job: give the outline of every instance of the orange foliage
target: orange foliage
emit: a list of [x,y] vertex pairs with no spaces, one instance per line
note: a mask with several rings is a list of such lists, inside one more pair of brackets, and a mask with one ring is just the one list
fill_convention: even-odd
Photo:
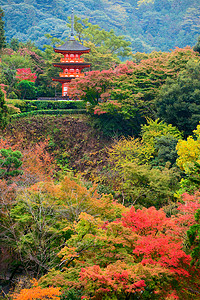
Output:
[[37,191],[39,186],[40,191],[48,194],[49,199],[54,199],[54,204],[58,203],[62,205],[68,212],[67,217],[69,221],[78,221],[81,212],[86,212],[92,215],[99,216],[104,220],[113,220],[121,216],[122,213],[126,212],[127,209],[122,205],[114,201],[112,195],[102,194],[104,195],[99,195],[97,191],[97,187],[94,183],[88,190],[81,181],[76,178],[71,179],[71,178],[66,176],[58,185],[52,182],[43,182],[41,186],[35,185],[30,189]]
[[49,140],[41,141],[38,143],[33,145],[29,145],[25,147],[23,146],[24,142],[23,135],[19,134],[18,138],[13,142],[12,138],[7,137],[7,139],[0,138],[0,149],[7,149],[11,148],[13,151],[16,150],[20,151],[22,154],[22,161],[23,163],[21,168],[23,171],[23,175],[14,179],[15,182],[19,180],[29,185],[41,181],[48,179],[53,175],[54,168],[53,161],[53,157],[48,153],[46,149],[48,145]]
[[40,288],[42,287],[38,286],[38,283],[35,279],[33,282],[34,283],[33,288],[29,289],[22,289],[19,294],[14,294],[13,299],[16,300],[43,300],[50,299],[55,300],[59,300],[60,298],[59,296],[61,295],[60,288],[49,287],[47,288]]

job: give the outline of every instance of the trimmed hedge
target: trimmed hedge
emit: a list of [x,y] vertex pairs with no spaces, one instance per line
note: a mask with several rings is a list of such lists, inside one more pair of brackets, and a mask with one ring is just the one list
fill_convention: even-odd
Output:
[[16,107],[19,108],[22,113],[34,111],[43,110],[54,110],[61,109],[59,110],[66,109],[85,109],[85,102],[83,101],[64,101],[36,100],[9,100],[8,103],[12,104]]
[[22,118],[27,116],[44,115],[59,115],[76,114],[84,114],[86,113],[86,109],[69,109],[63,110],[59,109],[61,110],[39,110],[17,114],[12,115],[11,118],[12,119]]

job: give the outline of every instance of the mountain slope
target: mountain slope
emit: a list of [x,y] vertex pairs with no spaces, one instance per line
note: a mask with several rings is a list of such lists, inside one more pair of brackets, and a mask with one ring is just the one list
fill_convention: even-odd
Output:
[[73,6],[76,15],[82,18],[88,17],[90,22],[99,26],[107,30],[114,29],[117,34],[126,36],[132,43],[133,51],[148,52],[155,50],[166,51],[177,46],[182,47],[189,45],[194,45],[200,32],[200,7],[199,0],[182,0],[178,1],[174,0],[81,0],[72,0],[9,0],[0,0],[0,4],[5,13],[5,29],[8,42],[13,37],[18,38],[22,41],[33,40],[41,49],[43,44],[48,42],[44,35],[45,33],[49,33],[56,37],[64,39],[68,36],[69,30],[66,24],[68,15],[69,17]]

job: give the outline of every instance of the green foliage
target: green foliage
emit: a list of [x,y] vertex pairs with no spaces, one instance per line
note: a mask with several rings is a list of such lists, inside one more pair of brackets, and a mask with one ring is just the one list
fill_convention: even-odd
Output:
[[112,101],[108,101],[108,102],[100,104],[94,110],[94,116],[93,111],[90,117],[91,123],[93,127],[102,132],[105,136],[112,137],[116,138],[122,136],[138,136],[140,129],[141,120],[138,112],[137,108],[131,106],[127,103],[121,106],[116,102]]
[[182,139],[182,135],[178,129],[170,124],[166,124],[166,123],[158,119],[154,121],[150,119],[147,120],[147,124],[143,125],[141,131],[142,141],[146,146],[146,151],[149,152],[150,158],[150,162],[152,166],[165,166],[168,162],[172,165],[176,164],[177,155],[176,146],[179,139]]
[[4,13],[4,12],[0,6],[0,50],[5,47],[5,37],[4,24],[5,22],[3,21]]
[[125,40],[125,36],[117,36],[112,28],[109,32],[101,28],[97,25],[93,25],[90,21],[89,23],[87,18],[82,20],[75,16],[75,29],[78,36],[79,40],[84,42],[84,45],[90,48],[91,52],[85,55],[86,61],[92,62],[92,70],[103,70],[108,69],[114,65],[120,62],[120,59],[129,57],[131,53],[130,42]]
[[193,48],[194,51],[196,51],[200,53],[200,36],[199,36],[196,44]]
[[33,67],[33,63],[30,57],[31,56],[26,55],[24,56],[19,53],[14,53],[13,51],[10,53],[6,53],[6,49],[4,49],[5,53],[3,53],[1,60],[0,69],[1,67],[1,75],[0,73],[1,82],[4,83],[7,87],[7,92],[8,94],[12,92],[16,93],[16,87],[17,83],[16,74],[16,70],[19,68],[26,68],[30,67],[31,68]]
[[192,259],[192,265],[196,264],[198,267],[200,263],[200,240],[200,209],[198,209],[195,214],[195,218],[196,224],[192,225],[188,231],[187,230],[187,235],[189,239],[190,245],[190,246],[192,249],[191,255]]
[[175,126],[187,136],[191,134],[196,127],[200,120],[200,113],[199,115],[200,107],[200,80],[199,82],[200,74],[200,60],[197,58],[188,62],[186,66],[186,70],[181,72],[176,80],[168,80],[166,84],[161,87],[157,100],[156,106],[158,111],[158,116],[166,122]]
[[61,300],[79,300],[84,299],[80,296],[82,296],[82,294],[81,290],[71,289],[69,289],[69,290],[63,293],[61,297]]
[[109,162],[111,163],[112,175],[110,181],[110,185],[121,194],[125,203],[132,203],[138,205],[149,206],[153,205],[159,207],[168,204],[173,198],[174,192],[178,189],[179,185],[178,181],[180,176],[178,169],[174,165],[171,169],[171,164],[175,164],[176,156],[176,146],[178,138],[181,136],[180,132],[174,127],[163,122],[148,120],[148,124],[142,127],[142,136],[141,140],[133,138],[126,139],[124,138],[120,140],[109,149]]
[[[132,43],[132,50],[135,52],[149,52],[156,50],[168,51],[178,45],[181,47],[188,45],[193,46],[199,33],[199,1],[195,0],[178,2],[175,0],[170,0],[140,1],[140,6],[137,1],[124,0],[115,2],[113,0],[109,1],[103,0],[80,0],[79,3],[74,2],[72,5],[76,14],[80,17],[87,16],[90,23],[95,24],[108,31],[113,29],[117,35],[125,35]],[[43,35],[50,32],[52,36],[64,40],[69,34],[69,28],[66,27],[66,16],[71,16],[71,8],[68,4],[68,0],[56,1],[55,3],[51,0],[24,1],[15,0],[10,2],[2,0],[1,5],[5,12],[5,28],[8,41],[17,37],[21,41],[26,41],[30,39],[35,42],[37,46],[41,47],[49,42]]]
[[[34,273],[34,277],[47,271],[56,261],[56,257],[60,244],[64,242],[68,238],[69,232],[62,229],[66,226],[66,222],[63,217],[63,212],[59,209],[59,205],[53,205],[52,199],[48,199],[44,193],[40,193],[39,188],[34,191],[34,189],[29,191],[27,189],[24,193],[18,194],[17,202],[10,207],[8,207],[10,217],[1,219],[1,223],[5,229],[4,230],[4,235],[7,236],[7,240],[1,235],[1,242],[4,243],[9,244],[18,255],[20,264],[22,264],[26,271],[31,269]],[[9,232],[10,227],[14,228]]]
[[181,183],[181,188],[179,192],[180,195],[186,192],[192,194],[197,190],[199,189],[200,183],[200,179],[199,175],[200,171],[200,152],[199,148],[200,144],[200,125],[198,125],[196,130],[193,131],[193,136],[189,136],[186,140],[179,140],[176,147],[178,155],[177,162],[177,164],[184,173],[185,176],[182,178]]
[[16,86],[18,93],[21,99],[35,99],[36,97],[36,90],[35,83],[27,80],[23,80],[19,82]]
[[58,110],[38,110],[16,114],[12,115],[12,119],[16,119],[25,117],[29,117],[39,115],[55,115],[59,116],[64,115],[83,114],[87,113],[85,109],[66,109],[64,110],[60,109],[56,109]]
[[8,179],[11,177],[13,177],[23,173],[20,169],[19,171],[19,169],[22,164],[22,160],[21,162],[22,155],[20,151],[14,151],[10,149],[1,149],[0,152],[0,179]]
[[157,153],[155,157],[152,161],[151,164],[155,166],[164,166],[167,164],[166,163],[170,162],[171,166],[175,165],[176,164],[176,160],[178,157],[176,147],[178,140],[178,139],[169,134],[163,136],[155,138],[155,147],[156,153]]
[[154,206],[158,208],[169,204],[171,200],[173,200],[174,193],[177,189],[179,185],[178,184],[179,175],[176,171],[176,169],[170,169],[166,167],[154,168],[147,164],[143,165],[138,164],[137,162],[133,162],[121,165],[121,170],[119,170],[121,181],[119,189],[121,190],[124,196],[126,202],[135,205],[141,205],[147,207]]
[[13,49],[15,51],[19,50],[20,46],[20,43],[18,38],[12,38],[10,42],[10,46],[12,50]]
[[84,109],[85,107],[85,103],[82,101],[57,101],[41,100],[38,100],[34,101],[8,101],[8,103],[12,104],[16,107],[19,108],[22,113],[24,112],[28,112],[38,110],[53,110],[60,109],[58,110],[65,109]]
[[8,94],[8,98],[11,99],[18,99],[18,97],[13,90],[12,92]]
[[0,127],[3,128],[5,127],[8,121],[8,109],[5,103],[5,99],[3,91],[0,88]]

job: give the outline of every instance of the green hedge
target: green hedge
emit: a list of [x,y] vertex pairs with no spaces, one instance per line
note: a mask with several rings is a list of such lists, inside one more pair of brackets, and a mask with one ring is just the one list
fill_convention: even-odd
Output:
[[46,110],[69,109],[85,109],[85,102],[83,101],[60,101],[40,100],[9,100],[8,103],[12,104],[16,107],[19,108],[22,113],[27,112],[42,110]]
[[40,110],[28,112],[21,113],[19,114],[15,114],[11,116],[11,119],[15,119],[24,117],[28,116],[41,115],[59,115],[76,114],[84,114],[86,113],[86,109],[68,109],[66,110]]

